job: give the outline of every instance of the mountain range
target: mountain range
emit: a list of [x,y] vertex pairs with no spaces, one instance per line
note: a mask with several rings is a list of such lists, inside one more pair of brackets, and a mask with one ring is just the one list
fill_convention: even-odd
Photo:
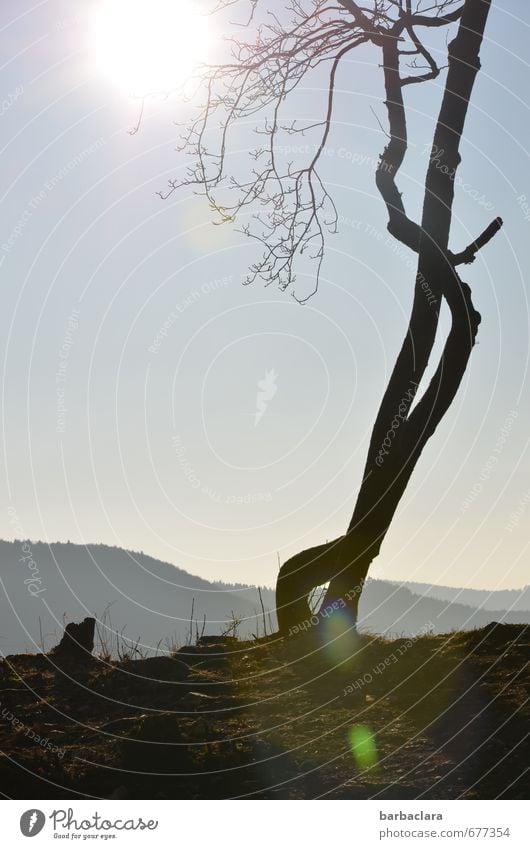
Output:
[[[4,655],[27,651],[47,650],[57,643],[67,622],[80,620],[89,615],[96,616],[99,643],[112,651],[135,646],[142,652],[166,651],[196,638],[197,634],[218,634],[236,629],[239,636],[246,638],[275,630],[274,591],[261,587],[261,598],[257,587],[205,580],[169,563],[160,561],[142,553],[100,544],[47,543],[15,540],[14,542],[0,541],[0,653]],[[490,591],[368,579],[359,610],[359,629],[387,636],[409,635],[427,631],[437,634],[482,627],[493,621],[524,624],[530,622],[530,589]]]

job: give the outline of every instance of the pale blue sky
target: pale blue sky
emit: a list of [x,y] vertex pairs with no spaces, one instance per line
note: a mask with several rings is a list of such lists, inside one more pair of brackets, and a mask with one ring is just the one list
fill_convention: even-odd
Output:
[[[404,250],[396,256],[386,235],[386,213],[374,186],[373,169],[385,140],[370,107],[384,120],[378,55],[370,48],[351,56],[339,75],[335,122],[321,170],[344,219],[338,235],[329,238],[319,293],[302,309],[289,295],[261,285],[241,286],[248,264],[257,258],[256,246],[227,227],[212,228],[204,204],[183,191],[164,204],[155,193],[187,163],[174,149],[181,104],[174,98],[149,103],[140,133],[130,137],[138,107],[97,72],[87,36],[86,12],[95,3],[4,1],[0,14],[2,54],[0,253],[3,307],[0,314],[3,422],[0,536],[14,538],[7,507],[13,506],[27,538],[104,542],[147,552],[209,578],[273,584],[280,558],[343,532],[351,513],[373,418],[406,325],[414,278],[414,258]],[[528,51],[530,12],[526,3],[494,0],[466,131],[451,243],[459,250],[500,214],[505,228],[464,273],[483,318],[477,348],[455,403],[424,453],[373,572],[374,576],[490,588],[523,586],[527,581],[530,481],[528,457],[528,308],[526,274],[530,236],[530,213],[518,198],[530,195],[528,160]],[[399,180],[409,211],[418,216],[429,143],[444,78],[406,91],[411,148]],[[324,80],[312,78],[284,113],[289,117],[318,119]],[[276,392],[255,426],[258,383],[273,370]],[[232,165],[237,173],[246,163],[236,135]],[[300,279],[300,292],[313,281]]]

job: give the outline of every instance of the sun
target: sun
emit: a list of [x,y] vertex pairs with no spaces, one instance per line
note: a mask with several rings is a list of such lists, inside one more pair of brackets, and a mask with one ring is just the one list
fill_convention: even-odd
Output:
[[183,86],[195,66],[206,59],[210,37],[207,18],[199,13],[197,1],[192,0],[102,0],[97,9],[94,22],[94,40],[98,68],[108,76],[127,94],[140,96],[168,91]]

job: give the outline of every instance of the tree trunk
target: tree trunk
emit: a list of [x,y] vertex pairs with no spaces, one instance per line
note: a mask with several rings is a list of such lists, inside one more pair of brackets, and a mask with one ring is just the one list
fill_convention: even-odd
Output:
[[[427,173],[421,228],[407,218],[394,178],[405,154],[407,143],[397,38],[389,34],[382,44],[391,139],[385,150],[377,174],[377,184],[385,200],[389,216],[389,231],[419,254],[414,299],[409,325],[373,427],[363,478],[350,524],[344,537],[297,554],[282,566],[277,581],[277,614],[281,633],[294,633],[303,621],[312,620],[307,596],[314,587],[330,581],[323,605],[348,610],[351,618],[345,620],[347,629],[355,624],[359,599],[370,564],[376,557],[423,448],[448,409],[463,378],[481,318],[472,305],[470,288],[457,275],[455,264],[474,259],[474,253],[500,225],[500,219],[460,255],[451,254],[448,247],[454,192],[454,178],[460,161],[459,146],[474,81],[480,66],[479,53],[491,0],[466,0],[457,35],[449,46],[448,71],[444,95],[434,135],[432,152]],[[437,370],[421,399],[412,406],[434,344],[442,298],[446,299],[451,311],[452,323]]]

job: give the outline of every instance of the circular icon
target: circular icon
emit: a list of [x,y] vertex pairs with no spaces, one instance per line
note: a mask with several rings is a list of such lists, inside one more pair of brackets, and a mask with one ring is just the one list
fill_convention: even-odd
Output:
[[32,837],[37,835],[43,829],[46,819],[45,815],[41,810],[35,809],[29,809],[23,813],[20,819],[20,828],[23,835],[27,837]]

